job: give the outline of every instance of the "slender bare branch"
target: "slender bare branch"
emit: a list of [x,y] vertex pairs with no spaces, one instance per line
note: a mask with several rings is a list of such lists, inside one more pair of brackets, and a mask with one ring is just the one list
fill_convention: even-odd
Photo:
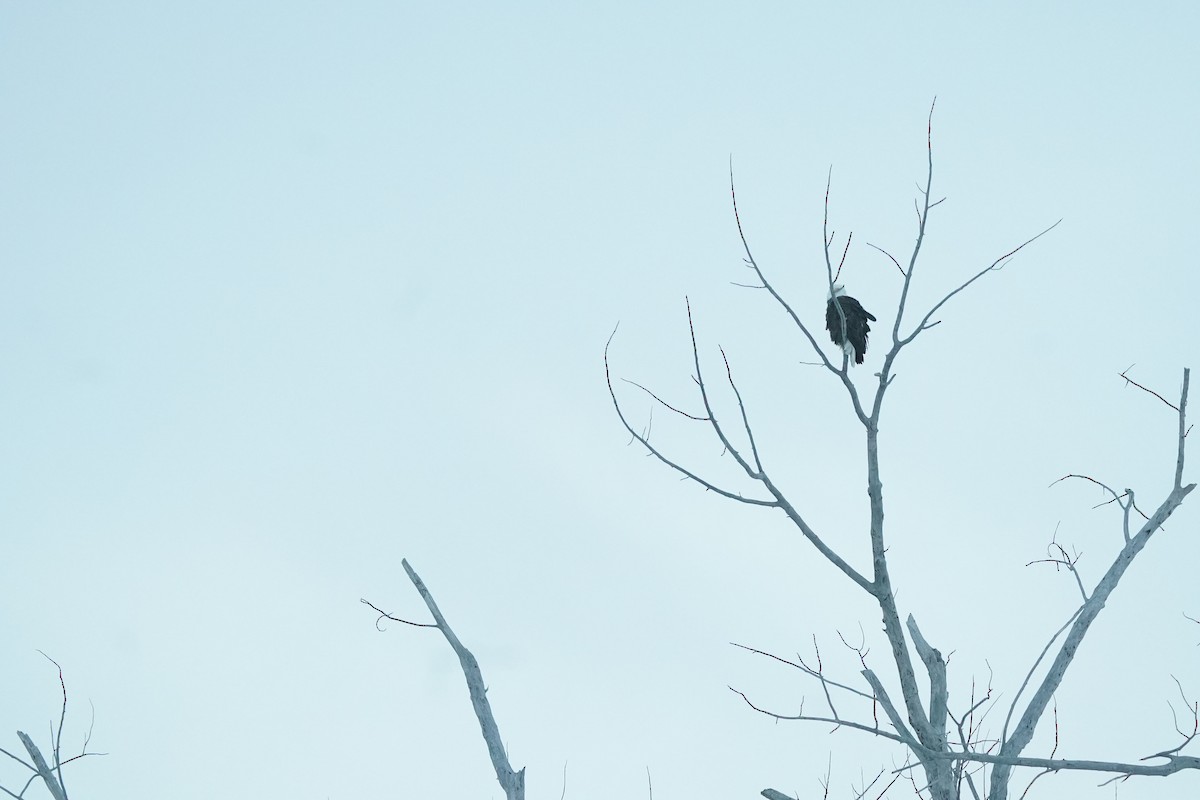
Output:
[[1007,740],[1009,727],[1012,717],[1015,712],[1019,699],[1031,681],[1034,674],[1050,650],[1054,643],[1075,621],[1083,609],[1081,605],[1071,616],[1050,638],[1027,673],[1011,704],[1002,729],[1001,740]]
[[1177,412],[1182,411],[1179,407],[1173,404],[1157,392],[1144,386],[1130,378],[1127,373],[1136,365],[1131,364],[1126,370],[1120,373],[1120,377],[1125,380],[1126,385],[1132,385],[1152,395]]
[[650,390],[641,384],[631,380],[622,378],[621,380],[634,386],[640,389],[669,410],[694,421],[708,421],[708,417],[702,417],[689,414],[675,407],[663,400]]
[[845,262],[851,242],[852,242],[853,233],[852,231],[847,240],[838,268],[834,277],[835,281],[840,274]]
[[0,753],[7,756],[23,766],[27,769],[36,772],[36,768],[34,766],[18,756],[5,749],[0,748]]
[[[823,250],[824,258],[827,269],[827,286],[829,295],[838,316],[840,329],[840,340],[843,344],[842,351],[842,361],[839,374],[848,378],[848,371],[850,364],[850,350],[844,345],[847,341],[847,321],[841,301],[834,291],[834,287],[840,275],[845,256],[835,272],[832,266],[830,248],[834,235],[828,231],[829,209],[832,169],[832,165],[827,174],[827,183],[824,198],[823,233]],[[849,238],[847,244],[847,251],[849,246]]]
[[1174,483],[1177,490],[1182,488],[1183,473],[1185,461],[1185,442],[1188,431],[1186,424],[1186,412],[1190,378],[1190,369],[1184,369],[1180,403],[1178,409],[1177,459]]
[[1085,604],[1089,598],[1084,585],[1077,564],[1082,554],[1077,552],[1073,555],[1067,553],[1064,547],[1056,541],[1052,541],[1047,547],[1048,557],[1044,559],[1039,559],[1028,562],[1026,566],[1042,563],[1048,563],[1068,570],[1073,576],[1081,593],[1082,600]]
[[901,740],[919,755],[927,751],[904,723],[900,717],[896,707],[891,700],[882,683],[871,669],[865,669],[860,672],[871,686],[890,721]]
[[991,271],[995,271],[1003,268],[1007,261],[1028,245],[1050,232],[1062,222],[1061,218],[1053,224],[994,261],[987,267],[977,273],[947,295],[930,309],[912,332],[899,343],[908,344],[921,332],[930,328],[937,323],[930,324],[929,320],[936,312],[952,298]]
[[763,285],[789,316],[807,340],[823,366],[839,378],[848,392],[857,417],[865,425],[867,421],[856,387],[850,379],[845,365],[840,369],[830,361],[812,333],[791,306],[766,278],[750,250],[741,222],[737,204],[731,162],[730,169],[730,181],[732,202],[735,220],[746,257],[747,262]]
[[719,348],[723,358],[730,386],[736,396],[744,427],[751,449],[755,467],[754,472],[754,477],[759,477],[763,469],[759,454],[742,397],[733,379],[731,369],[728,358],[723,348]]
[[57,732],[54,737],[53,752],[53,767],[57,780],[58,785],[62,792],[63,797],[67,798],[67,792],[62,774],[61,741],[67,710],[68,695],[61,665],[44,652],[39,650],[38,652],[55,666],[60,684],[62,695],[60,718]]
[[[698,386],[709,424],[725,448],[733,457],[746,474],[753,480],[762,480],[761,465],[757,463],[757,451],[755,450],[756,467],[750,465],[727,436],[712,407],[703,377],[689,299],[685,298],[693,353],[693,361],[695,369],[695,380]],[[749,427],[741,397],[734,385],[734,391],[737,396],[747,431]],[[733,384],[731,372],[729,372],[729,381]],[[752,448],[755,446],[751,435],[750,441]],[[726,366],[728,372],[728,360]]]
[[[1134,492],[1128,488],[1120,494],[1102,482],[1089,476],[1080,474],[1067,474],[1051,483],[1051,487],[1070,478],[1088,481],[1100,487],[1112,496],[1109,500],[1096,504],[1093,508],[1098,508],[1116,502],[1123,511],[1123,532],[1124,540],[1128,543],[1131,537],[1129,525],[1130,511],[1136,511],[1145,521],[1150,519],[1136,504]],[[1121,502],[1127,499],[1127,502]]]
[[875,700],[874,695],[862,691],[830,679],[824,675],[820,667],[816,670],[807,666],[802,660],[798,663],[789,660],[768,652],[734,642],[729,642],[733,646],[766,657],[795,668],[821,681],[825,684],[835,687],[868,700]]
[[386,629],[380,623],[385,619],[398,622],[415,627],[435,628],[439,627],[434,623],[420,623],[397,617],[383,610],[364,598],[360,598],[360,602],[368,606],[377,612],[379,616],[376,621],[376,629],[382,632]]
[[723,489],[708,481],[667,457],[651,444],[647,436],[635,430],[628,422],[617,400],[611,378],[608,360],[608,350],[616,331],[615,327],[613,333],[609,338],[604,351],[604,359],[607,385],[616,411],[621,422],[633,439],[637,441],[652,455],[666,465],[717,494],[746,504],[773,507],[780,505],[777,500],[764,500],[744,497],[739,494]]
[[897,304],[897,312],[893,325],[892,335],[893,343],[893,353],[898,352],[901,341],[899,334],[901,323],[906,310],[908,297],[917,259],[923,244],[929,215],[933,168],[932,145],[932,118],[936,103],[936,96],[931,104],[927,124],[927,171],[925,187],[922,193],[925,199],[924,212],[917,208],[918,227],[917,236],[909,261],[908,270],[901,270],[904,276],[900,297]]
[[1111,502],[1119,502],[1122,496],[1110,487],[1096,479],[1086,475],[1072,473],[1063,476],[1052,482],[1049,486],[1052,487],[1056,484],[1071,478],[1084,480],[1092,483],[1100,487],[1113,496]]
[[525,800],[525,768],[514,771],[507,756],[496,721],[486,694],[487,690],[477,660],[455,635],[424,583],[405,559],[401,563],[410,580],[422,598],[440,630],[458,657],[468,688],[471,700],[498,780],[508,800]]
[[861,731],[892,740],[901,743],[908,744],[909,740],[897,735],[881,729],[838,717],[828,717],[808,715],[801,713],[793,715],[779,714],[757,706],[742,692],[731,686],[730,690],[741,697],[750,708],[764,715],[780,721],[808,721],[828,723]]
[[904,269],[900,264],[895,257],[891,255],[888,251],[869,242],[866,242],[867,246],[872,248],[880,252],[888,258],[898,269],[902,276],[905,275]]

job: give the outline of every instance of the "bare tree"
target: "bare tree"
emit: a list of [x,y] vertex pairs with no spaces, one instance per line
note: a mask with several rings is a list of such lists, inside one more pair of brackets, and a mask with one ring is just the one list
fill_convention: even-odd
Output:
[[58,676],[62,693],[61,715],[56,729],[52,723],[50,732],[52,741],[51,758],[49,762],[30,736],[22,731],[15,732],[30,759],[29,761],[1,747],[0,753],[22,766],[29,774],[18,791],[0,785],[0,791],[12,798],[25,798],[28,791],[39,781],[55,800],[69,800],[63,773],[63,766],[86,756],[104,754],[86,751],[93,731],[90,725],[79,754],[63,759],[62,754],[62,735],[66,718],[68,694],[61,666],[43,653],[46,658],[58,668]]
[[[695,382],[704,413],[690,416],[638,384],[633,384],[670,411],[704,423],[760,493],[751,497],[716,484],[661,450],[646,431],[634,428],[618,400],[607,361],[610,342],[605,349],[605,368],[614,407],[628,434],[662,464],[717,494],[744,505],[780,510],[815,550],[841,573],[850,587],[867,595],[879,608],[899,695],[892,694],[859,647],[861,683],[827,676],[818,653],[815,665],[746,648],[795,668],[818,683],[825,701],[825,711],[784,714],[761,708],[742,692],[736,692],[753,708],[776,719],[821,721],[898,743],[906,749],[909,760],[892,772],[892,782],[904,775],[919,795],[938,800],[956,800],[968,792],[973,799],[1006,800],[1015,767],[1038,770],[1037,776],[1065,770],[1111,773],[1115,779],[1136,775],[1161,776],[1200,767],[1200,758],[1181,754],[1200,728],[1196,705],[1185,698],[1191,717],[1178,729],[1182,742],[1133,763],[1032,757],[1024,753],[1070,667],[1081,643],[1130,565],[1196,485],[1183,483],[1189,372],[1185,369],[1177,405],[1154,393],[1173,409],[1178,421],[1174,481],[1152,513],[1142,515],[1131,490],[1118,491],[1082,474],[1065,477],[1092,481],[1102,486],[1122,515],[1123,545],[1101,579],[1090,589],[1082,582],[1072,556],[1060,546],[1049,559],[1071,571],[1082,595],[1078,608],[1052,637],[1028,671],[996,737],[983,739],[982,718],[995,703],[990,686],[955,713],[950,706],[944,655],[925,638],[912,613],[903,618],[893,588],[885,536],[885,504],[879,454],[880,415],[900,356],[924,333],[940,323],[934,317],[950,301],[1057,226],[1057,222],[988,264],[948,293],[924,313],[909,311],[910,291],[932,211],[942,200],[933,200],[932,106],[927,127],[927,172],[916,204],[917,238],[905,265],[878,247],[903,275],[887,350],[878,373],[856,383],[846,352],[838,364],[827,357],[814,330],[776,289],[751,253],[738,213],[731,169],[731,194],[735,219],[755,288],[766,290],[811,346],[818,363],[841,386],[864,435],[869,515],[870,572],[862,572],[830,544],[831,538],[810,524],[807,510],[795,506],[772,477],[724,351],[725,379],[737,404],[738,418],[734,423],[718,418],[708,381],[702,371],[690,304],[687,308]],[[854,719],[837,712],[836,695],[857,697],[882,710],[885,719]],[[829,185],[827,181],[823,241],[824,266],[831,295],[845,250],[835,272],[836,249],[829,228]],[[887,792],[887,777],[882,773],[862,792]],[[839,304],[836,309],[844,342],[847,318]],[[772,800],[788,796],[769,788],[761,793]],[[924,773],[923,785],[912,778],[918,765]]]

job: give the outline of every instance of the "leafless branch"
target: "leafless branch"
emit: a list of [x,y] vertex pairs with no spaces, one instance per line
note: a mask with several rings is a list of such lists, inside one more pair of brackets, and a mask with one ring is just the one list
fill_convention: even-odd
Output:
[[894,256],[893,256],[887,251],[867,241],[866,245],[880,252],[893,262],[903,277],[905,273],[903,268]]
[[[459,639],[449,625],[426,586],[405,558],[401,563],[410,580],[425,603],[435,622],[433,626],[439,629],[457,656],[467,685],[471,701],[499,783],[508,800],[525,800],[525,768],[514,771],[511,766],[494,716],[487,695],[487,690],[476,658]],[[398,620],[422,628],[430,625]],[[380,612],[381,617],[394,618],[384,612]],[[377,607],[363,600],[366,604],[379,611]]]
[[1200,732],[1200,703],[1190,700],[1184,691],[1182,685],[1176,677],[1171,676],[1178,689],[1185,708],[1189,711],[1192,717],[1190,731],[1185,731],[1180,728],[1178,720],[1173,704],[1169,704],[1175,729],[1180,736],[1184,737],[1184,741],[1177,747],[1148,756],[1141,760],[1156,758],[1177,754],[1194,740]]
[[[933,168],[932,145],[932,118],[936,103],[936,96],[931,104],[927,124],[927,170],[925,188],[921,191],[925,199],[925,207],[923,212],[917,207],[918,228],[916,240],[909,261],[908,270],[901,269],[904,276],[900,297],[897,304],[897,312],[893,325],[892,336],[893,344],[892,353],[888,356],[893,359],[901,345],[899,331],[906,308],[915,266],[924,241],[930,207],[929,200],[932,183]],[[885,374],[890,365],[885,361]]]
[[720,488],[668,458],[650,443],[647,436],[635,430],[627,420],[616,397],[611,378],[608,359],[608,350],[616,331],[615,327],[604,350],[604,359],[607,385],[616,411],[621,422],[633,439],[640,443],[648,452],[664,464],[703,486],[707,489],[727,498],[751,505],[774,507],[779,505],[778,501],[743,497],[739,494]]
[[1182,489],[1182,484],[1185,456],[1185,439],[1190,429],[1186,424],[1186,411],[1190,378],[1190,369],[1185,369],[1183,375],[1183,385],[1181,391],[1181,398],[1178,410],[1177,465],[1176,463],[1175,484],[1176,489]]
[[758,451],[742,397],[733,379],[731,369],[728,358],[723,348],[719,348],[725,365],[728,380],[731,388],[736,396],[744,427],[751,449],[755,467],[753,472],[755,476],[761,476],[763,470]]
[[604,359],[607,385],[618,417],[629,434],[661,462],[719,495],[750,505],[780,508],[824,557],[866,591],[873,592],[872,584],[823,541],[789,502],[761,468],[740,397],[734,386],[752,444],[756,465],[751,466],[727,437],[723,428],[713,412],[701,370],[690,306],[688,302],[689,329],[691,333],[697,386],[699,387],[709,423],[727,451],[731,454],[749,477],[761,483],[775,499],[769,500],[751,498],[720,488],[668,458],[650,443],[648,437],[635,431],[625,417],[613,388],[608,359],[608,351],[617,329],[610,336],[604,352]]
[[1145,521],[1150,519],[1136,504],[1133,490],[1127,489],[1120,494],[1102,482],[1089,476],[1075,473],[1065,475],[1051,483],[1051,487],[1070,478],[1088,481],[1100,487],[1111,495],[1110,499],[1104,502],[1096,504],[1093,508],[1098,508],[1115,502],[1122,508],[1124,517],[1123,526],[1123,534],[1126,542],[1130,541],[1131,535],[1129,525],[1130,510],[1135,510]]
[[[882,767],[869,782],[860,773],[860,782],[861,788],[855,787],[852,782],[850,789],[854,794],[853,800],[864,800],[887,771]],[[875,800],[883,797],[900,776],[898,774],[876,795]]]
[[881,729],[838,717],[829,717],[809,715],[801,713],[791,715],[776,713],[760,707],[753,703],[742,691],[730,686],[730,690],[741,697],[750,708],[764,715],[780,721],[812,721],[832,724],[861,731],[902,743],[908,743],[908,741],[900,736]]
[[[751,466],[729,439],[714,412],[703,377],[689,299],[685,298],[695,371],[695,381],[698,386],[709,424],[724,447],[733,457],[746,474],[751,480],[762,481],[761,465],[757,463],[757,451],[755,451],[756,466]],[[726,367],[730,382],[738,399],[746,429],[750,431],[744,406],[733,382],[726,358]],[[753,448],[753,438],[751,434],[750,441]]]
[[881,682],[872,670],[866,668],[860,672],[871,686],[880,704],[900,739],[915,752],[925,752],[925,748],[916,739],[900,717],[898,711]]
[[[67,794],[61,783],[61,771],[56,763],[56,769],[51,769],[33,740],[24,731],[18,731],[17,735],[29,754],[37,773],[55,800],[67,800]],[[59,771],[59,777],[55,777],[55,771]]]
[[938,324],[929,322],[933,315],[952,298],[991,271],[997,271],[1003,268],[1010,259],[1027,246],[1051,231],[1061,223],[1061,219],[1050,226],[1022,243],[1012,250],[998,258],[987,267],[977,273],[947,295],[930,309],[912,332],[899,343],[906,344],[912,341],[920,333]]
[[680,415],[692,420],[699,421],[708,421],[708,417],[695,416],[676,408],[660,398],[650,390],[644,386],[634,381],[622,378],[622,380],[640,389],[662,405],[668,409]]
[[1078,569],[1077,564],[1082,554],[1077,551],[1073,554],[1068,554],[1064,547],[1056,541],[1052,541],[1047,547],[1048,557],[1044,559],[1039,559],[1028,562],[1026,566],[1042,563],[1054,564],[1058,568],[1067,569],[1073,576],[1081,593],[1083,602],[1087,602],[1088,596]]
[[[975,730],[973,726],[973,715],[975,710],[991,698],[991,686],[989,677],[989,684],[986,696],[977,702],[974,699],[974,681],[972,681],[972,704],[966,713],[960,718],[956,718],[951,712],[947,711],[947,715],[955,725],[963,751],[969,751],[975,744],[974,740]],[[956,775],[956,784],[959,788],[958,794],[961,795],[961,786],[964,779],[974,800],[981,800],[971,772],[961,763],[957,766]]]
[[376,629],[382,632],[386,629],[380,623],[385,619],[398,622],[415,627],[434,628],[439,627],[434,623],[420,623],[401,618],[394,616],[389,613],[384,611],[366,599],[360,597],[360,602],[368,606],[378,613],[379,616],[376,621]]
[[844,265],[845,261],[851,243],[852,241],[853,233],[852,231],[848,238],[840,261],[833,281],[836,281]]
[[1058,759],[997,755],[975,752],[950,752],[946,753],[926,753],[926,757],[939,760],[958,761],[967,761],[992,764],[997,768],[1029,767],[1058,771],[1064,770],[1094,772],[1109,772],[1130,775],[1163,777],[1186,769],[1200,769],[1200,757],[1182,756],[1148,756],[1147,758],[1161,757],[1168,759],[1166,764],[1150,765],[1077,759]]
[[1110,487],[1096,479],[1086,475],[1071,473],[1063,476],[1057,479],[1050,484],[1048,488],[1052,487],[1058,483],[1072,478],[1084,480],[1092,483],[1100,487],[1113,496],[1113,501],[1119,501],[1121,496]]
[[947,702],[948,696],[946,670],[946,663],[940,651],[932,647],[921,633],[914,617],[910,614],[906,621],[907,627],[915,648],[925,667],[930,679],[929,720],[930,729],[936,740],[936,749],[946,749],[946,722],[948,711]]
[[[769,658],[797,669],[812,677],[817,678],[822,684],[834,687],[868,700],[875,700],[874,695],[867,693],[831,679],[824,675],[823,670],[818,661],[818,669],[814,670],[801,660],[797,663],[768,652],[734,642],[729,642],[733,646]],[[814,647],[816,646],[814,636]]]
[[1081,605],[1071,616],[1051,637],[1027,673],[1011,704],[1002,729],[1001,739],[1007,740],[1009,726],[1019,700],[1024,691],[1028,686],[1035,672],[1050,650],[1054,643],[1071,625],[1077,618],[1083,609]]
[[1037,773],[1030,781],[1021,795],[1020,800],[1024,800],[1024,799],[1037,781],[1045,775],[1052,774],[1053,770],[1048,769],[1044,769]]
[[12,797],[21,798],[33,783],[40,780],[56,800],[69,800],[63,775],[63,766],[87,756],[105,755],[105,753],[89,752],[87,748],[90,743],[95,720],[93,707],[91,720],[80,754],[63,759],[61,742],[66,718],[68,695],[62,668],[53,658],[39,650],[40,654],[53,664],[57,670],[62,698],[59,722],[57,728],[51,722],[50,729],[51,749],[49,762],[29,735],[17,730],[17,734],[31,761],[27,761],[0,747],[0,753],[26,768],[31,774],[18,793],[0,785],[0,792]]
[[[60,719],[57,732],[54,736],[53,753],[53,766],[57,782],[65,799],[67,794],[62,775],[61,739],[66,717],[68,696],[61,665],[44,652],[39,650],[38,652],[55,666],[60,684],[62,696]],[[32,745],[31,741],[27,746]]]
[[1169,401],[1157,392],[1144,386],[1130,378],[1127,373],[1136,365],[1131,364],[1126,370],[1120,373],[1120,377],[1125,380],[1126,385],[1132,385],[1152,395],[1157,398],[1169,407],[1177,412],[1180,412],[1180,408]]
[[[850,397],[851,402],[860,421],[865,425],[868,419],[864,411],[856,388],[849,377],[844,358],[841,370],[830,361],[812,333],[792,307],[779,293],[767,279],[752,254],[740,220],[736,197],[732,166],[731,162],[730,169],[730,185],[732,202],[736,225],[746,256],[746,260],[760,281],[776,301],[781,306],[804,336],[824,367],[834,374],[838,376]],[[828,240],[826,237],[826,260],[830,279],[832,279],[832,269],[828,259]],[[826,197],[826,221],[828,210],[828,183]]]

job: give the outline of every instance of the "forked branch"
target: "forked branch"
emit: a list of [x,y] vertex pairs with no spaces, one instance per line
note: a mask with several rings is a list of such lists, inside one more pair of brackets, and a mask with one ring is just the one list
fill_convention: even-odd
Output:
[[443,635],[457,656],[468,687],[470,698],[498,780],[508,800],[525,800],[525,769],[513,770],[505,750],[498,727],[487,697],[485,684],[476,658],[459,639],[449,625],[426,586],[405,558],[402,565],[409,578],[425,603],[434,620],[434,624],[417,623],[390,615],[364,599],[363,603],[370,606],[381,614],[380,619],[386,618],[421,627],[436,627]]
[[726,363],[729,381],[739,404],[743,426],[750,444],[753,463],[745,458],[739,449],[731,440],[715,414],[701,368],[689,302],[688,313],[696,381],[704,407],[707,421],[725,450],[729,452],[748,477],[762,485],[773,499],[763,499],[748,497],[720,487],[668,457],[650,442],[649,437],[635,429],[628,421],[615,394],[608,358],[608,353],[616,328],[610,336],[604,351],[606,381],[614,407],[624,428],[647,452],[672,469],[719,495],[749,505],[780,508],[815,548],[829,561],[865,591],[875,593],[873,584],[836,552],[813,530],[771,479],[763,467],[743,401]]
[[49,761],[44,755],[30,736],[21,730],[16,733],[31,761],[26,760],[1,747],[0,753],[29,770],[30,775],[21,789],[16,792],[0,785],[0,792],[10,797],[22,799],[32,784],[40,780],[55,800],[67,800],[68,796],[63,775],[63,767],[72,762],[93,755],[105,755],[87,750],[93,730],[90,725],[84,740],[81,752],[75,756],[62,758],[62,736],[66,718],[68,694],[61,666],[43,651],[41,654],[57,668],[62,695],[61,711],[57,731],[52,723],[50,728],[52,740]]
[[934,314],[951,299],[988,273],[1002,269],[1009,260],[1027,246],[1050,232],[1062,222],[1062,218],[1019,245],[1012,250],[998,258],[988,266],[981,270],[945,296],[928,311],[913,331],[905,338],[898,340],[898,344],[903,345],[910,343],[920,333],[938,324],[930,321]]
[[[1174,485],[1166,498],[1135,535],[1128,538],[1115,560],[1068,624],[1070,628],[1039,686],[1012,732],[1002,744],[992,776],[992,798],[1004,800],[1007,795],[1007,785],[1012,766],[1037,766],[1053,769],[1048,760],[1036,764],[1020,755],[1029,742],[1052,697],[1064,679],[1082,641],[1126,571],[1154,534],[1181,504],[1196,484],[1182,485],[1185,451],[1186,415],[1190,370],[1185,369],[1178,407],[1177,462]],[[1160,753],[1155,756],[1169,760],[1166,765],[1128,770],[1094,766],[1056,768],[1127,772],[1140,775],[1164,775],[1186,768],[1200,768],[1200,759]]]

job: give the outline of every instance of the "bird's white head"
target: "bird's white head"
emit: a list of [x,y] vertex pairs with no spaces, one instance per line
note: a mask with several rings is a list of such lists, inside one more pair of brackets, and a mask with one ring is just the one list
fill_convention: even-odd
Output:
[[833,284],[830,292],[829,293],[828,299],[832,299],[835,297],[845,296],[845,292],[844,287],[840,284]]

